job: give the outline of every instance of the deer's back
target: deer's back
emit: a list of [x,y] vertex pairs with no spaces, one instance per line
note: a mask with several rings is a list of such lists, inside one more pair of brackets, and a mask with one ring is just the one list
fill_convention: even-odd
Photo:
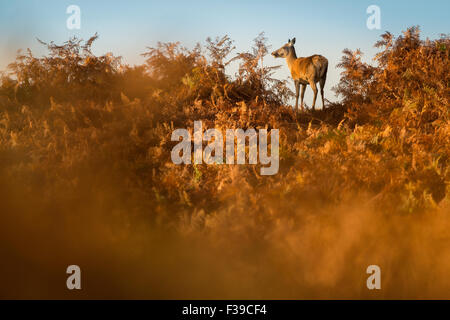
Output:
[[300,58],[297,59],[295,66],[292,71],[292,77],[297,80],[303,80],[307,81],[311,79],[317,82],[321,78],[326,75],[327,70],[328,66],[328,60],[324,57],[320,55],[312,55],[312,56]]

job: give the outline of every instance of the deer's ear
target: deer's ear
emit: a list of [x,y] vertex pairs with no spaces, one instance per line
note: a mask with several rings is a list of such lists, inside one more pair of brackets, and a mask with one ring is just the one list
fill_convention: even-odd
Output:
[[292,40],[288,39],[288,43],[292,42],[290,41]]
[[292,44],[295,44],[296,40],[296,38],[293,38],[292,40]]

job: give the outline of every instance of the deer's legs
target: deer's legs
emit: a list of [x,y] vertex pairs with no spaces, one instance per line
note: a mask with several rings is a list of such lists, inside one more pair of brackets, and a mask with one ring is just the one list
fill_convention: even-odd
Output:
[[324,88],[326,79],[321,79],[320,82],[320,90],[322,101],[322,109],[325,109],[324,96]]
[[295,108],[297,112],[298,110],[298,102],[299,96],[300,82],[297,80],[295,80],[296,97],[296,101]]
[[315,110],[315,105],[317,97],[318,91],[316,84],[314,81],[310,81],[310,83],[309,83],[314,93],[313,103],[312,106],[312,110]]
[[301,108],[303,112],[304,110],[304,103],[303,105],[304,96],[307,84],[306,86],[306,84],[302,84],[301,87]]

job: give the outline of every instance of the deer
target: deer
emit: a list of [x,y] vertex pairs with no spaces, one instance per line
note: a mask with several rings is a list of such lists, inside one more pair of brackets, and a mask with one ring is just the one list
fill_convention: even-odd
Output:
[[296,94],[296,102],[295,107],[298,112],[298,103],[300,87],[301,85],[301,109],[304,111],[303,101],[306,87],[309,83],[314,93],[314,97],[312,107],[314,112],[318,90],[316,84],[320,82],[320,90],[322,101],[322,108],[325,109],[324,94],[324,88],[326,80],[328,68],[328,60],[324,57],[320,55],[314,55],[307,57],[303,57],[297,58],[296,52],[294,46],[296,39],[295,37],[291,40],[289,39],[287,43],[279,49],[271,53],[276,58],[285,58],[295,84]]

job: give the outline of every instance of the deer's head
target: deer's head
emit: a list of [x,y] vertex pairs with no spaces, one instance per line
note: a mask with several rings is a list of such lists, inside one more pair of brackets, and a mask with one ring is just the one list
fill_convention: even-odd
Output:
[[279,49],[271,53],[276,58],[286,58],[290,53],[293,48],[294,45],[296,40],[294,37],[291,41],[290,38],[287,43]]

